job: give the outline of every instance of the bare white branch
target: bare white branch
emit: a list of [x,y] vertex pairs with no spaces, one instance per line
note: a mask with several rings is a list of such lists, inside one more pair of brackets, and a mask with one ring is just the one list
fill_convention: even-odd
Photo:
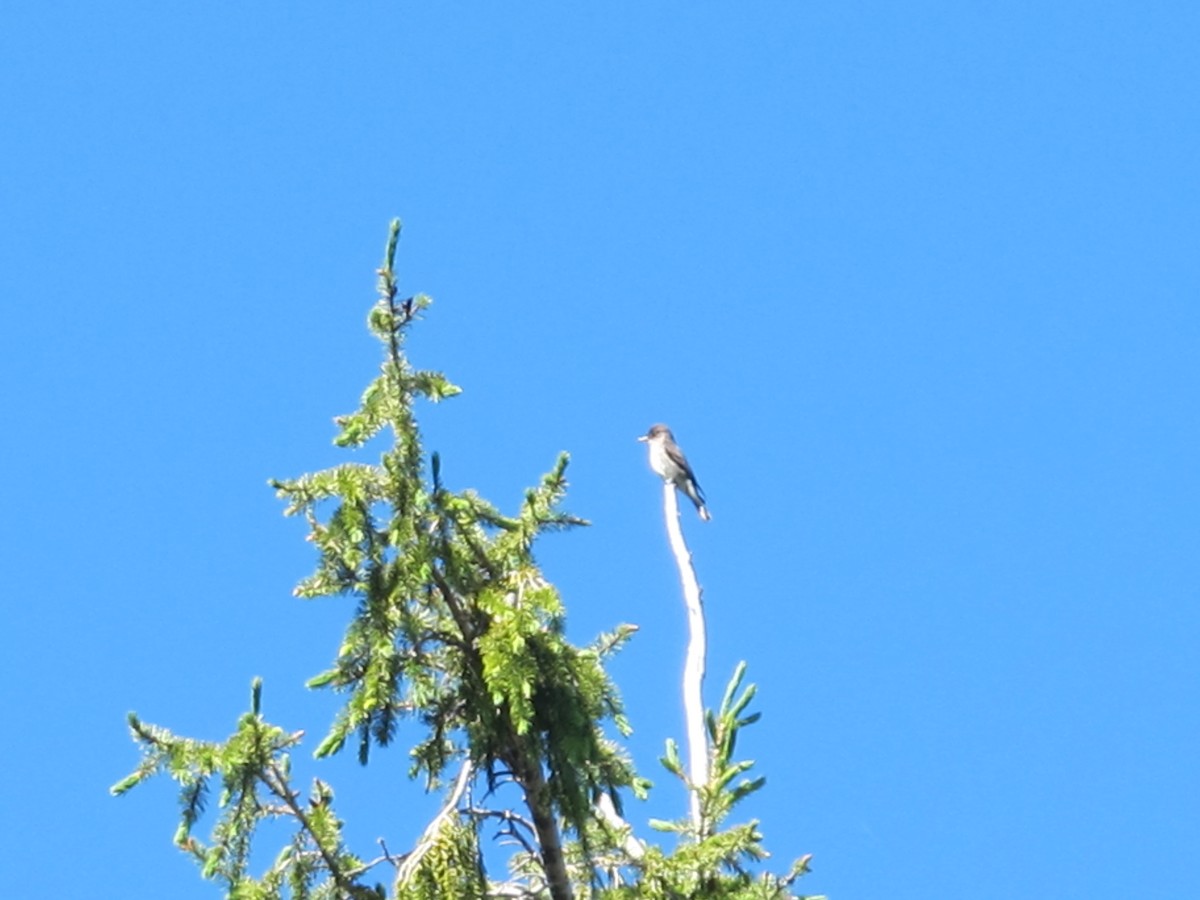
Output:
[[610,796],[606,793],[601,793],[594,806],[598,818],[606,825],[618,834],[624,836],[622,847],[627,855],[634,860],[641,860],[645,853],[645,848],[642,842],[632,835],[632,828],[617,812]]
[[702,601],[702,594],[681,529],[675,484],[666,481],[663,487],[665,516],[670,544],[679,569],[687,612],[690,635],[683,678],[683,696],[688,746],[691,820],[699,836],[703,832],[699,789],[708,783],[708,744],[704,726],[704,711],[702,693],[706,655],[706,632]]
[[421,859],[433,846],[444,822],[454,812],[464,793],[473,773],[473,766],[469,759],[464,761],[463,766],[445,803],[423,832],[415,847],[406,857],[398,870],[397,885],[406,884],[416,871]]

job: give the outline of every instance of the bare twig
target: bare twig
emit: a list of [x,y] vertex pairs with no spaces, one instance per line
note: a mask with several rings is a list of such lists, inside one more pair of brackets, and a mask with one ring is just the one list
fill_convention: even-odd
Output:
[[495,898],[503,897],[510,898],[532,898],[540,896],[538,892],[519,882],[491,883],[488,888],[488,896]]
[[405,857],[401,857],[397,858],[390,853],[383,838],[379,838],[377,841],[382,851],[382,855],[372,860],[363,863],[357,867],[350,871],[350,875],[356,878],[367,871],[384,862],[390,863],[394,867],[398,867]]
[[533,842],[514,827],[519,825],[526,829],[536,841],[536,830],[531,822],[510,810],[494,810],[476,807],[471,807],[464,811],[473,818],[496,818],[505,823],[498,834],[511,837],[521,845],[525,851],[536,859],[539,855]]

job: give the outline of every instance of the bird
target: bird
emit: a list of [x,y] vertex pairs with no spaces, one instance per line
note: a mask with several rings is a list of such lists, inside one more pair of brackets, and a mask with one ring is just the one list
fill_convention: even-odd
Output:
[[647,433],[636,439],[649,445],[649,463],[654,472],[688,496],[695,505],[700,518],[704,521],[709,521],[711,516],[707,509],[704,495],[684,454],[675,441],[671,431],[665,424],[656,424],[651,426]]

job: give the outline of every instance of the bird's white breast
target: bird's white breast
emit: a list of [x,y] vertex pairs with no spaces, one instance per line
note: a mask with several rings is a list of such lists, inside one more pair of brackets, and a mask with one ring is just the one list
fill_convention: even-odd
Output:
[[667,480],[675,480],[678,474],[678,469],[666,452],[663,438],[659,438],[650,440],[649,460],[651,468],[661,477]]

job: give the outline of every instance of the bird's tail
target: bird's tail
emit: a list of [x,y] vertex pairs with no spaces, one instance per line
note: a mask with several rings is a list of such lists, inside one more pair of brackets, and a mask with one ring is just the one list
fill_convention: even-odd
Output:
[[689,479],[683,487],[684,491],[694,504],[700,517],[703,521],[707,521],[711,520],[711,516],[707,509],[705,497],[699,487],[693,479]]

